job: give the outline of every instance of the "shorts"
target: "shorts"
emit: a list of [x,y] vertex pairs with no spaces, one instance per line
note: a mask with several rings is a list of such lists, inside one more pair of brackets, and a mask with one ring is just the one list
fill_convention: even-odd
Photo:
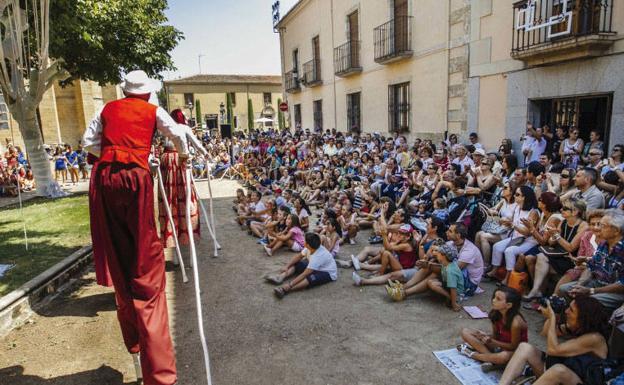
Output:
[[301,252],[304,248],[304,246],[303,246],[297,242],[293,242],[293,244],[291,248],[292,251],[297,252]]
[[[309,287],[319,286],[326,283],[332,282],[331,276],[327,272],[317,271],[315,270],[305,278],[308,281]],[[301,261],[294,265],[295,271],[294,273],[296,276],[302,273],[306,270],[308,265],[308,261]]]
[[405,269],[401,270],[402,273],[405,280],[408,281],[412,278],[413,278],[417,271],[419,271],[419,268],[408,268],[410,269]]

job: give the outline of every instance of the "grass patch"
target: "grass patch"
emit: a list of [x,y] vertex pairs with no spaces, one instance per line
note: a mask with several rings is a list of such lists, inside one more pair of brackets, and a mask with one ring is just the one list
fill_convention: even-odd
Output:
[[25,250],[22,218],[19,207],[15,205],[0,209],[0,264],[14,264],[15,266],[0,279],[0,296],[3,296],[33,278],[83,246],[91,243],[88,204],[88,195],[83,193],[57,199],[35,198],[24,203],[23,214],[26,221],[29,250]]

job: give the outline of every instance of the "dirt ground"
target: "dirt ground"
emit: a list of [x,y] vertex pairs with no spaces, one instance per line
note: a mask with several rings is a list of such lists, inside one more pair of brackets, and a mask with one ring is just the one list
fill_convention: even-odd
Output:
[[[351,270],[340,269],[338,281],[315,289],[290,295],[280,301],[272,296],[272,286],[263,282],[262,275],[279,268],[293,253],[280,252],[270,259],[250,236],[240,230],[233,220],[231,200],[238,185],[227,180],[213,184],[218,239],[223,247],[218,258],[212,258],[212,245],[206,233],[199,246],[201,283],[205,326],[211,358],[213,384],[218,385],[257,384],[359,384],[454,384],[459,382],[433,357],[432,351],[448,349],[459,342],[458,334],[461,327],[489,328],[489,322],[471,320],[464,312],[456,313],[448,309],[436,297],[425,295],[397,303],[387,301],[383,287],[356,288],[351,284]],[[125,352],[116,318],[113,291],[95,285],[93,272],[87,272],[69,291],[38,312],[31,322],[0,341],[0,384],[35,385],[130,384],[135,380],[131,357]],[[167,290],[173,337],[176,347],[179,384],[206,384],[195,310],[192,282],[183,285],[180,273],[169,266]],[[366,230],[358,236],[358,245],[344,247],[340,254],[343,259],[362,248],[369,234]],[[468,300],[465,304],[481,304],[487,309],[493,285],[485,283],[486,292]],[[537,335],[539,316],[525,312],[530,322],[530,340],[543,342]],[[207,196],[205,182],[199,182],[203,197]]]

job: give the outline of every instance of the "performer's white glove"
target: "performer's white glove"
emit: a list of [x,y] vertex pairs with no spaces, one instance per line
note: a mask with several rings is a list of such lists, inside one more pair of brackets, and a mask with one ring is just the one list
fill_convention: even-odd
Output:
[[153,173],[156,173],[157,169],[160,167],[160,163],[159,159],[152,154],[150,154],[148,161],[150,167],[150,171]]

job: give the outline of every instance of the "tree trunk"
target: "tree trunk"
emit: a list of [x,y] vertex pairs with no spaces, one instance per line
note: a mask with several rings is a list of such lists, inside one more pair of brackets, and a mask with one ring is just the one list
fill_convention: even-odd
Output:
[[37,195],[48,197],[57,197],[66,196],[67,194],[61,190],[59,185],[54,179],[51,167],[51,163],[43,146],[43,141],[36,116],[36,108],[31,108],[13,104],[9,109],[17,121],[25,144],[25,149],[35,178]]

